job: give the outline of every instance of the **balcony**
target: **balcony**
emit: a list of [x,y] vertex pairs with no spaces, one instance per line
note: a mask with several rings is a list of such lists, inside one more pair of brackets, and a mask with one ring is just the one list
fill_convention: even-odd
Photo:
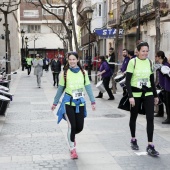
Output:
[[86,9],[90,9],[91,7],[91,1],[87,1],[86,3],[86,1],[82,1],[80,5],[79,4],[78,12],[81,13],[81,17],[78,13],[77,18],[77,24],[78,26],[82,26],[85,22],[87,18],[86,15]]
[[149,4],[143,6],[140,10],[141,13],[148,13],[152,11],[153,9],[154,11],[154,7],[153,3],[149,3]]
[[130,19],[130,18],[135,16],[136,19],[137,9],[135,9],[131,11],[126,13],[123,18],[123,20],[127,20]]
[[[89,44],[89,33],[87,33],[87,34],[81,37],[81,46],[83,46]],[[94,33],[93,33],[91,34],[90,35],[90,42],[94,42],[96,39],[96,37]]]
[[117,23],[117,19],[113,19],[108,21],[108,26],[110,27],[116,24]]

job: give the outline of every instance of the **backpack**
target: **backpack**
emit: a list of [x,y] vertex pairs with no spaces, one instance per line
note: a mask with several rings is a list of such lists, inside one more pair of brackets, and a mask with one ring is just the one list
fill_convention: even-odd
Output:
[[[150,67],[152,73],[153,71],[153,65],[152,61],[148,58],[148,59],[150,63]],[[136,56],[134,59],[134,70],[136,66]]]

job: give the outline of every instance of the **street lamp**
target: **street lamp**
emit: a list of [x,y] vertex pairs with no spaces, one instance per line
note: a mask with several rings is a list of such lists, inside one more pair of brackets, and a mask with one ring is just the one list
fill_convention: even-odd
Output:
[[89,47],[88,45],[89,49],[88,52],[89,50],[88,59],[88,72],[89,80],[91,81],[92,80],[91,77],[91,56],[92,58],[90,51],[90,36],[91,30],[90,32],[91,26],[91,21],[93,13],[93,11],[94,10],[90,9],[86,12],[87,18],[89,21],[89,45],[88,43]]
[[60,48],[58,46],[58,59],[60,56],[59,51],[60,53]]
[[71,45],[72,37],[72,28],[73,30],[72,26],[72,22],[70,21],[69,25],[68,23],[68,29],[70,30],[70,34],[69,38],[70,36],[69,43],[70,51],[72,51],[72,43]]
[[6,23],[4,23],[3,26],[5,33],[5,52],[6,66],[6,74],[8,74],[8,41],[7,43],[8,39],[9,32],[8,28],[8,24]]
[[22,67],[22,71],[24,71],[24,51],[23,47],[24,43],[24,38],[25,32],[22,28],[21,32],[22,42],[21,55],[21,61]]
[[27,58],[27,49],[28,37],[26,35],[25,40],[26,47],[25,50],[25,55]]
[[36,58],[35,53],[35,42],[38,38],[34,36],[34,58]]

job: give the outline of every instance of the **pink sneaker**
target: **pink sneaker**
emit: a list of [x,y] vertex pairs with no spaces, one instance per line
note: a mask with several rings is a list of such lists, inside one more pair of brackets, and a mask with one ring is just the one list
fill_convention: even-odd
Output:
[[77,159],[78,157],[77,152],[76,154],[76,149],[74,149],[70,151],[71,157],[71,159]]

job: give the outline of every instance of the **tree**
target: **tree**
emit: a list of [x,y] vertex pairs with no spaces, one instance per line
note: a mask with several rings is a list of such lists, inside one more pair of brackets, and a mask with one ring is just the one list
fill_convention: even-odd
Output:
[[[116,33],[115,48],[115,61],[118,61],[118,53],[119,37],[119,30],[122,26],[122,24],[123,18],[126,12],[129,5],[133,3],[134,0],[128,0],[130,1],[121,0],[124,2],[125,6],[122,13],[120,13],[120,1],[117,1],[118,11],[117,10],[118,15],[116,15],[121,17],[116,19],[118,19],[118,21],[116,25]],[[113,85],[113,91],[115,94],[116,90],[115,83],[112,83]],[[116,73],[118,71],[118,67],[116,65],[115,70]],[[113,82],[113,80],[111,81]]]
[[68,49],[66,39],[68,39],[68,36],[67,38],[63,30],[62,29],[62,28],[58,31],[55,30],[53,24],[48,23],[48,19],[46,19],[47,23],[47,26],[51,29],[53,33],[57,35],[63,43],[63,45],[64,49],[68,50],[67,47]]
[[[0,12],[2,12],[4,16],[4,20],[5,34],[5,47],[6,57],[5,55],[6,59],[6,74],[12,73],[11,72],[11,62],[10,64],[11,58],[11,51],[9,33],[10,33],[8,27],[8,15],[13,13],[14,11],[18,10],[18,8],[21,2],[21,0],[3,0],[3,2],[0,2]],[[11,79],[11,76],[8,76],[8,79]]]
[[[68,0],[61,0],[62,4],[58,5],[55,4],[55,1],[51,0],[38,0],[38,2],[34,2],[33,0],[26,0],[26,2],[33,4],[37,7],[39,6],[45,10],[45,11],[54,16],[61,22],[63,26],[66,31],[68,37],[69,45],[70,50],[73,50],[72,41],[72,35],[70,34],[70,30],[68,28],[68,21],[67,17],[69,16],[70,19],[72,23],[73,28],[74,44],[75,42],[76,51],[78,51],[78,46],[76,32],[75,28],[75,24],[73,12],[73,7],[72,7],[75,2],[76,1]],[[63,10],[63,15],[58,15],[51,11],[50,9],[54,9],[55,8],[62,8]],[[68,15],[68,11],[69,13],[71,15]],[[57,0],[56,3],[58,2]]]
[[155,49],[155,53],[160,50],[160,2],[157,0],[154,1],[155,13],[155,20],[156,34],[156,42]]

